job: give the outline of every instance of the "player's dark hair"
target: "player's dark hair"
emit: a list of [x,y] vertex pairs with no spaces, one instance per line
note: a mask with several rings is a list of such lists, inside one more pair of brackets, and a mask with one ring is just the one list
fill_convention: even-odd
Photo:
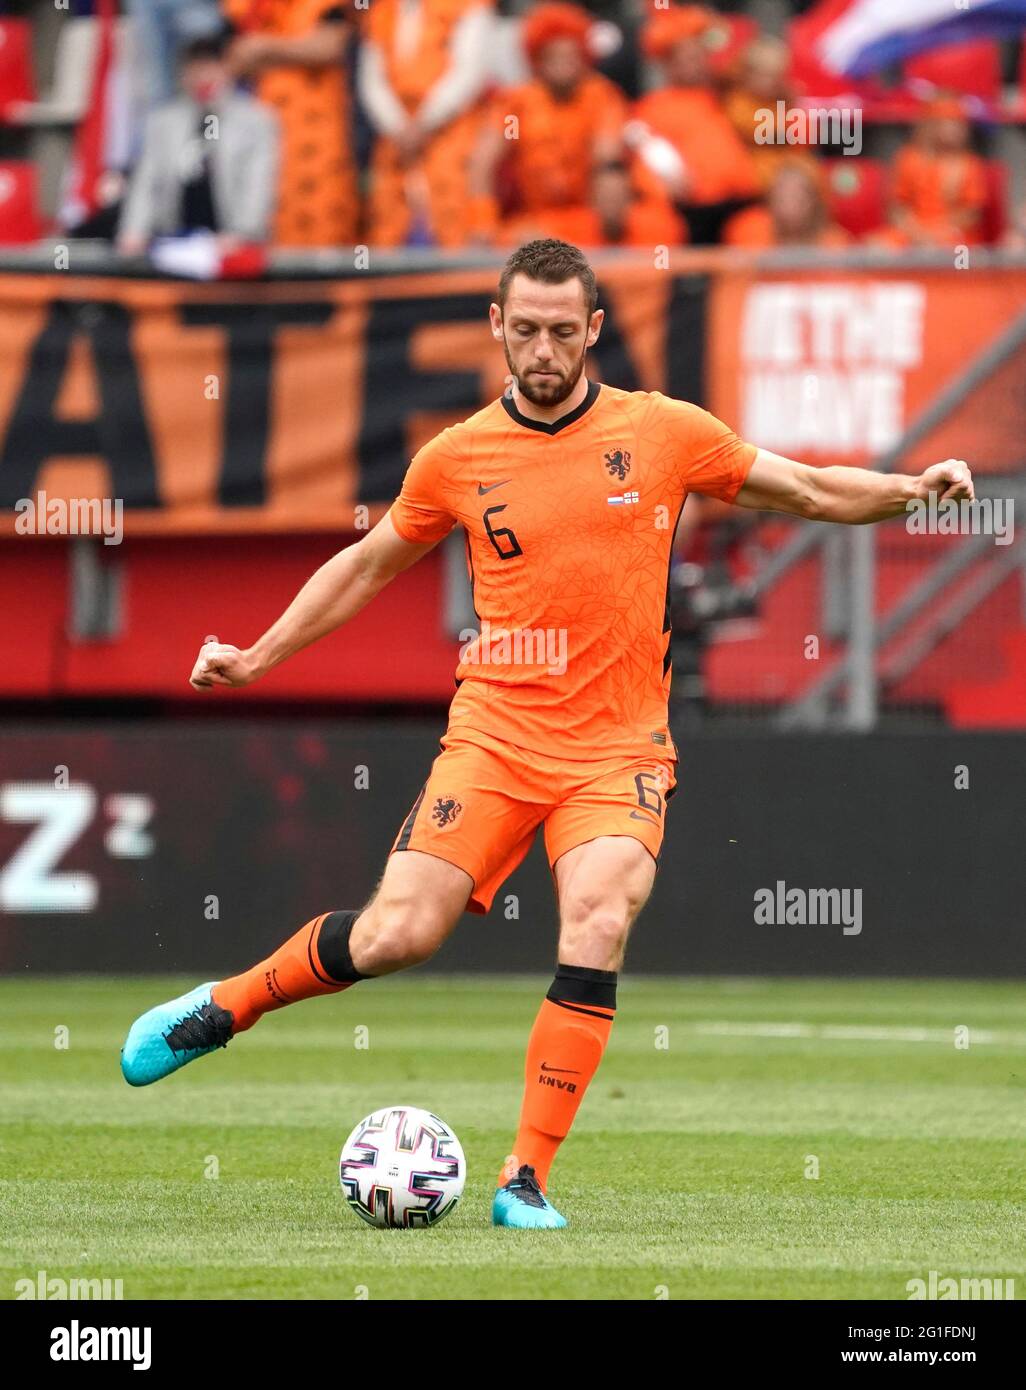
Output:
[[556,239],[548,238],[530,241],[517,248],[507,259],[500,276],[498,288],[498,303],[503,311],[513,276],[520,274],[539,282],[552,285],[561,284],[574,276],[581,281],[589,318],[596,308],[598,296],[595,274],[583,253],[574,245]]

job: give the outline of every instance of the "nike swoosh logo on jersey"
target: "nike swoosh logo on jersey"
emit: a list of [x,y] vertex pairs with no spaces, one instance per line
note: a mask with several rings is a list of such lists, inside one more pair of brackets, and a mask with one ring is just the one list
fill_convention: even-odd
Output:
[[478,495],[484,495],[493,490],[503,486],[513,480],[508,479],[486,486],[482,485],[479,481],[478,488]]
[[[635,809],[630,814],[630,818],[640,819],[644,821],[648,821],[648,814],[643,814]],[[651,814],[656,822],[659,822],[660,818],[653,813],[648,813]]]

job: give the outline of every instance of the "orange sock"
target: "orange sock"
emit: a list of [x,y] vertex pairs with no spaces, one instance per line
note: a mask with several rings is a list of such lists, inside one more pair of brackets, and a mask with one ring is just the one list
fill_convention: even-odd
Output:
[[213,1001],[234,1014],[233,1036],[248,1029],[265,1013],[304,999],[342,991],[366,977],[353,967],[348,945],[350,932],[359,912],[342,911],[323,914],[309,922],[266,959],[244,972],[218,983],[212,991]]
[[512,1154],[507,1158],[499,1178],[500,1187],[512,1178],[521,1165],[531,1165],[543,1191],[557,1150],[569,1131],[586,1090],[602,1059],[615,1015],[616,972],[559,964],[554,980],[536,1018],[527,1048],[525,1088],[519,1127]]

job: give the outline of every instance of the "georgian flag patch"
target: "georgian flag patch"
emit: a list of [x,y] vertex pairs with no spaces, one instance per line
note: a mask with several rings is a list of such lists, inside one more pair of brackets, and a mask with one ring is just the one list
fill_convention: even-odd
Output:
[[607,497],[607,503],[611,505],[634,504],[638,503],[640,494],[636,491],[627,491],[620,495],[616,495]]

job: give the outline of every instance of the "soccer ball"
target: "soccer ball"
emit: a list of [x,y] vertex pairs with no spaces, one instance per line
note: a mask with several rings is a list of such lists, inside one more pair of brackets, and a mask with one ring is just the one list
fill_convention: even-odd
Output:
[[378,1110],[361,1121],[347,1138],[339,1159],[340,1184],[349,1206],[367,1223],[382,1228],[413,1228],[434,1225],[446,1217],[460,1201],[466,1178],[466,1158],[454,1132],[436,1115],[412,1106],[396,1106]]

